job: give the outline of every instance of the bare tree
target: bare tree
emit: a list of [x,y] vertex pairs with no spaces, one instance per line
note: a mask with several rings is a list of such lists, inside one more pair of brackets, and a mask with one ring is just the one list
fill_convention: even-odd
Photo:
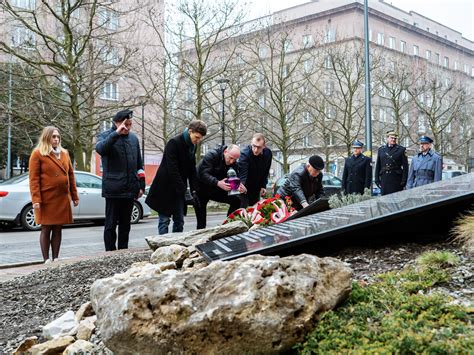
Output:
[[[5,22],[0,25],[14,36],[0,41],[0,51],[31,68],[30,79],[34,86],[41,94],[39,102],[45,103],[44,108],[54,107],[54,112],[44,111],[44,115],[35,117],[38,126],[54,124],[60,128],[64,139],[73,155],[78,169],[89,169],[93,147],[93,139],[101,121],[117,108],[118,102],[117,84],[116,80],[127,71],[126,63],[136,49],[129,47],[124,39],[132,27],[127,25],[118,26],[118,21],[122,14],[133,17],[134,8],[120,8],[109,2],[94,0],[60,0],[56,5],[43,0],[34,8],[21,8],[13,6],[10,1],[0,2],[0,8],[5,14]],[[31,120],[31,113],[16,116],[26,121]],[[125,97],[121,103],[133,101]],[[97,99],[99,96],[107,101]]]
[[450,145],[447,138],[452,130],[452,124],[455,119],[461,115],[463,107],[467,99],[465,90],[462,86],[459,76],[454,76],[448,73],[443,73],[440,69],[427,66],[422,67],[420,66],[417,71],[422,73],[417,77],[412,86],[408,89],[418,114],[417,120],[418,124],[418,133],[423,134],[431,130],[435,144],[435,149],[439,151],[443,154],[450,153],[449,149],[445,149]]
[[254,75],[254,83],[247,88],[247,97],[253,104],[253,119],[255,130],[263,132],[266,136],[268,143],[280,153],[276,157],[276,161],[280,164],[284,173],[289,173],[290,155],[304,146],[303,140],[308,130],[308,124],[301,124],[301,118],[304,111],[304,102],[301,88],[305,83],[307,76],[303,75],[304,66],[311,66],[311,58],[307,59],[307,49],[294,46],[292,28],[277,28],[267,25],[263,30],[253,33],[250,41],[244,45],[247,65]]

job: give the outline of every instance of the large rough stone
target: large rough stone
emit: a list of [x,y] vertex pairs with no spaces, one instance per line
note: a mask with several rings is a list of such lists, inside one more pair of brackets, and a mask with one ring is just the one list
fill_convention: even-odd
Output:
[[95,354],[99,353],[94,345],[90,342],[85,340],[80,339],[70,345],[64,350],[63,355],[88,354]]
[[31,336],[33,337],[29,337],[23,340],[17,348],[13,351],[13,355],[20,355],[24,354],[28,352],[30,348],[38,343],[38,338],[35,336]]
[[59,354],[63,352],[70,344],[74,343],[75,339],[73,336],[62,336],[64,337],[59,337],[40,344],[35,345],[29,349],[29,353],[33,355]]
[[79,322],[85,317],[86,317],[94,315],[94,310],[93,312],[92,306],[90,302],[85,302],[87,303],[82,304],[79,309],[75,314],[75,318],[77,322]]
[[128,278],[116,276],[95,281],[91,289],[91,301],[96,312],[98,320],[97,324],[105,344],[117,354],[153,354],[180,353],[218,354],[273,353],[289,350],[297,342],[302,340],[305,333],[311,329],[321,313],[331,309],[347,297],[351,289],[351,270],[341,261],[331,258],[319,258],[309,254],[283,258],[275,257],[251,256],[229,262],[215,262],[202,269],[179,272],[175,270],[155,271],[145,267],[141,273],[137,270]]
[[179,245],[173,244],[173,245],[162,247],[155,250],[152,255],[150,259],[151,263],[157,264],[165,262],[174,262],[179,269],[182,265],[184,260],[189,257],[189,250],[185,246]]
[[49,323],[43,327],[42,331],[43,335],[46,339],[50,339],[69,334],[77,327],[79,323],[75,320],[75,313],[72,311],[68,311],[55,320]]
[[213,240],[245,232],[249,229],[243,222],[239,221],[210,228],[180,233],[173,233],[146,237],[145,239],[152,250],[155,250],[160,247],[169,246],[173,244],[177,244],[185,246],[189,246],[204,243],[210,240]]

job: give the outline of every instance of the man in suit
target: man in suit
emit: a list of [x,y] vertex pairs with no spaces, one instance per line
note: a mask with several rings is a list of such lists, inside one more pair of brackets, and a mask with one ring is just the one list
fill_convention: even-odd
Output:
[[345,194],[363,194],[365,188],[371,189],[370,188],[372,176],[371,159],[368,157],[362,154],[363,147],[363,143],[357,140],[352,143],[353,151],[353,155],[347,158],[346,157],[342,179],[342,188]]
[[264,135],[260,133],[256,133],[253,137],[250,145],[249,145],[242,150],[238,164],[239,168],[239,175],[241,182],[247,189],[247,194],[240,194],[241,202],[241,207],[245,208],[254,204],[259,201],[260,197],[264,195],[266,191],[266,186],[268,182],[268,177],[272,159],[272,153],[270,149],[266,147]]
[[[183,133],[169,140],[166,145],[160,166],[150,188],[150,190],[145,202],[153,209],[159,213],[158,226],[158,230],[159,234],[166,234],[169,230],[170,219],[173,218],[173,232],[182,232],[184,225],[184,216],[187,208],[185,198],[188,182],[193,196],[196,196],[197,185],[195,156],[196,146],[203,138],[207,133],[207,126],[203,121],[197,120],[193,120],[188,126]],[[197,199],[193,201],[197,203]]]
[[[118,249],[128,249],[131,216],[134,200],[142,196],[145,188],[145,176],[138,138],[131,132],[133,111],[129,110],[123,110],[116,113],[113,119],[113,127],[99,135],[97,139],[96,150],[101,156],[103,171],[102,195],[106,200],[106,211],[104,231],[104,240],[106,252]],[[116,230],[118,223],[118,241]]]
[[418,141],[420,145],[420,152],[413,157],[410,166],[408,175],[407,190],[418,186],[422,186],[436,181],[440,181],[442,177],[442,159],[440,155],[432,150],[432,146],[433,140],[427,136],[421,136]]
[[398,133],[389,130],[386,134],[387,139],[387,143],[379,148],[376,162],[375,175],[375,182],[381,189],[381,195],[385,195],[403,190],[407,182],[408,170],[408,162],[406,154],[406,148],[397,144]]
[[[227,215],[229,215],[240,207],[240,200],[238,196],[227,194],[231,190],[231,186],[227,181],[228,171],[232,168],[238,175],[238,168],[237,161],[240,156],[240,148],[236,145],[232,144],[228,146],[220,146],[213,150],[210,150],[203,158],[199,164],[197,169],[198,185],[197,197],[199,202],[196,209],[197,229],[202,229],[206,227],[207,211],[206,211],[208,200],[213,200],[219,202],[229,204]],[[245,193],[247,188],[240,182],[239,189],[240,193]]]

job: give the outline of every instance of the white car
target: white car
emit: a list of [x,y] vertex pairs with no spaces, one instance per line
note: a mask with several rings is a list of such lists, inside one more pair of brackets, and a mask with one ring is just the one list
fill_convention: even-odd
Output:
[[457,170],[443,170],[442,173],[442,180],[444,180],[458,176],[466,174],[466,172],[465,171]]
[[[11,224],[20,225],[27,230],[39,230],[41,226],[35,223],[29,187],[28,172],[0,183],[0,222],[5,222]],[[79,171],[74,172],[80,202],[78,206],[72,208],[74,221],[81,221],[88,220],[101,223],[105,220],[105,199],[101,196],[102,188],[102,178],[90,173]],[[138,223],[141,218],[149,216],[151,212],[149,208],[145,203],[145,196],[143,196],[134,202],[131,218],[131,223]]]

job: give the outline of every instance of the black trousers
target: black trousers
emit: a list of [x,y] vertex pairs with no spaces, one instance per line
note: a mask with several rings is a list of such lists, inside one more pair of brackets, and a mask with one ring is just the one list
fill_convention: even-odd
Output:
[[196,208],[197,229],[202,229],[206,228],[207,214],[207,205],[210,200],[223,203],[229,204],[229,208],[226,215],[229,215],[240,207],[241,202],[238,195],[228,196],[228,192],[223,190],[219,188],[213,188],[209,193],[200,195],[198,194],[200,204],[199,208]]
[[[106,198],[106,214],[104,230],[104,235],[105,251],[112,251],[118,249],[128,249],[129,234],[131,226],[131,216],[134,200],[125,198]],[[117,232],[116,234],[117,224],[118,226],[118,244],[117,241]]]
[[248,206],[252,206],[260,200],[260,189],[256,191],[254,191],[248,190],[246,194],[243,194],[239,195],[241,202],[240,207],[243,208],[247,208]]

